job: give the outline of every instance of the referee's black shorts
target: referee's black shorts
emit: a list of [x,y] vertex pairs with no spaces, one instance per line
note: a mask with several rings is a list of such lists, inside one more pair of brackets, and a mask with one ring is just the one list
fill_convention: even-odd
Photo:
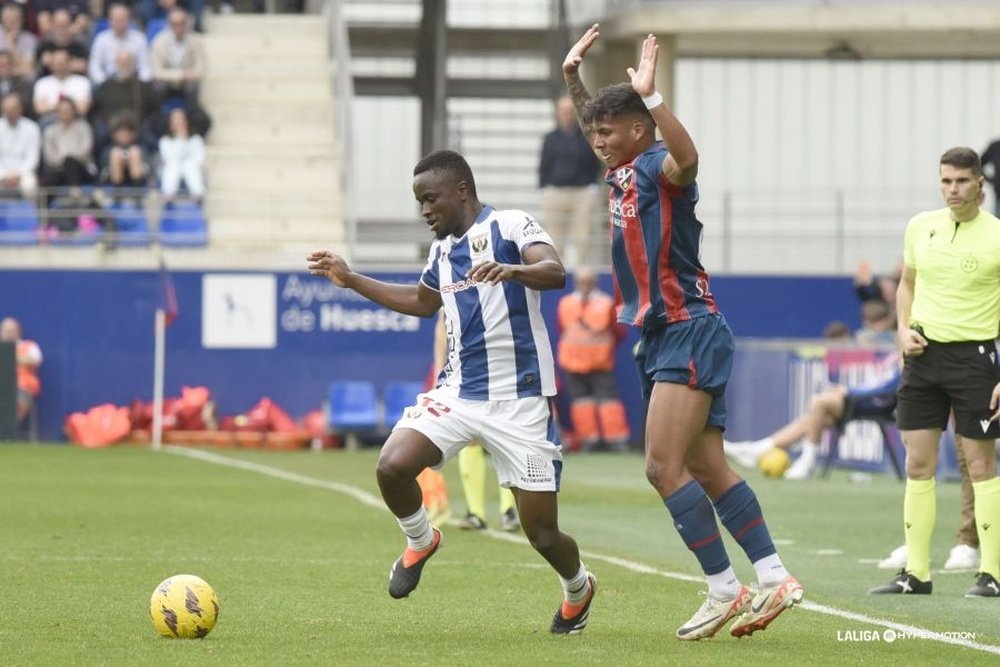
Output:
[[922,355],[903,357],[905,361],[898,393],[897,424],[900,430],[944,429],[947,425],[950,410],[954,410],[956,419],[955,430],[961,436],[982,440],[1000,438],[1000,421],[989,421],[992,414],[989,405],[992,392],[1000,379],[995,341],[942,343],[930,341]]

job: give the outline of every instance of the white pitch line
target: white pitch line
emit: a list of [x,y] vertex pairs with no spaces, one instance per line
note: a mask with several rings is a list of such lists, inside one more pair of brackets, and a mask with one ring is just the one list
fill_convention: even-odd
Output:
[[[388,511],[381,499],[363,489],[335,482],[309,477],[274,467],[232,458],[196,449],[169,445],[162,447],[164,451],[228,467],[245,470],[287,481],[342,493],[372,508]],[[898,623],[805,600],[798,604],[802,609],[847,620],[879,626],[904,634],[923,637],[929,640],[994,654],[1000,656],[1000,646],[980,643],[972,640],[947,635],[916,626]],[[593,552],[581,551],[583,558],[609,563],[637,573],[654,575],[669,579],[693,583],[704,583],[704,578],[685,574],[661,570],[639,562]],[[493,538],[516,543],[527,543],[524,537],[493,530],[484,530],[479,533]]]

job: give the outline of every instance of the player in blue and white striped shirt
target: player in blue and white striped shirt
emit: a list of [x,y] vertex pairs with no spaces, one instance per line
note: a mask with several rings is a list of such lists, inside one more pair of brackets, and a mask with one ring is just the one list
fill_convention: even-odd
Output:
[[558,571],[565,597],[553,620],[550,631],[557,634],[576,634],[585,627],[597,582],[581,562],[576,541],[558,529],[557,494],[563,460],[549,400],[556,393],[553,356],[540,308],[540,290],[562,288],[566,273],[547,233],[529,215],[517,210],[497,211],[479,201],[471,168],[458,152],[443,150],[432,153],[415,165],[413,190],[422,216],[436,237],[418,285],[390,284],[353,272],[342,258],[325,250],[309,256],[309,270],[397,312],[429,318],[444,308],[448,345],[447,360],[434,389],[419,396],[415,405],[407,409],[382,449],[376,472],[382,495],[407,538],[407,547],[391,569],[389,591],[393,598],[404,598],[417,587],[423,567],[440,545],[441,532],[429,523],[416,477],[425,467],[438,467],[472,440],[480,440],[492,456],[501,485],[513,490],[524,531],[533,547]]

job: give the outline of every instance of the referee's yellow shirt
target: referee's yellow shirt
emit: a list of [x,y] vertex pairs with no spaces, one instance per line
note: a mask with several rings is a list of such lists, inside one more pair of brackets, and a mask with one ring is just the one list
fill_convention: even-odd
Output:
[[922,325],[926,338],[937,342],[986,341],[997,338],[1000,321],[1000,219],[981,209],[975,219],[957,224],[951,218],[949,208],[920,213],[911,219],[906,228],[904,240],[904,263],[917,271],[910,323]]

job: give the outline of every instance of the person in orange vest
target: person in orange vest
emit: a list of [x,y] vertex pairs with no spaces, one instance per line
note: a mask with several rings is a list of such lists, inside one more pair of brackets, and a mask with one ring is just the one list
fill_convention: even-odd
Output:
[[23,421],[30,412],[41,390],[41,385],[37,373],[43,359],[40,348],[34,341],[22,339],[20,323],[14,318],[8,317],[0,321],[0,342],[15,343],[17,384],[18,388],[17,397],[17,418],[19,423]]
[[559,342],[558,347],[558,362],[565,373],[571,400],[571,420],[582,451],[592,451],[604,446],[613,451],[626,451],[629,446],[630,432],[624,407],[619,398],[614,373],[614,351],[623,334],[616,321],[615,304],[613,298],[597,289],[597,278],[593,269],[580,267],[574,274],[574,291],[562,297],[558,305]]

